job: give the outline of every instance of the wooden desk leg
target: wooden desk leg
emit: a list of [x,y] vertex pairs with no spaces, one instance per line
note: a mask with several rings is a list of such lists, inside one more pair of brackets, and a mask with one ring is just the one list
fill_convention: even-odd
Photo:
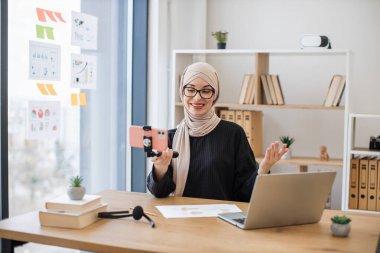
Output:
[[308,170],[308,166],[306,165],[299,165],[299,172],[307,172]]

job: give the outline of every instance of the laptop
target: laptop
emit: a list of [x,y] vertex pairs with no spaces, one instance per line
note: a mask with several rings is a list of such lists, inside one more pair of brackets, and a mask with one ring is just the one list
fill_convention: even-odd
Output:
[[252,229],[316,223],[320,220],[331,190],[336,174],[335,170],[330,172],[283,173],[279,174],[265,174],[257,176],[247,212],[227,213],[219,213],[218,217],[237,226],[242,229]]

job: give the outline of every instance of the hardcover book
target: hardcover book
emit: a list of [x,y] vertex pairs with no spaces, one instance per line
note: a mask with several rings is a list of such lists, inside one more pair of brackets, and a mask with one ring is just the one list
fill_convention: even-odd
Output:
[[65,211],[61,211],[43,210],[39,211],[39,218],[41,226],[59,227],[64,228],[80,229],[85,227],[95,222],[98,218],[97,216],[99,212],[103,212],[107,210],[107,204],[103,204],[85,212]]
[[71,200],[67,195],[63,195],[49,201],[46,201],[45,206],[46,210],[68,211],[85,212],[101,205],[101,197],[100,195],[96,195],[86,194],[83,198],[82,200]]

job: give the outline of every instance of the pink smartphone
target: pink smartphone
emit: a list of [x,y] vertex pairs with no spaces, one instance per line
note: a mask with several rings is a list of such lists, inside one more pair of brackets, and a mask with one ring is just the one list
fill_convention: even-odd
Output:
[[144,136],[147,137],[151,137],[152,145],[152,149],[154,149],[160,152],[164,151],[168,146],[168,134],[167,130],[163,129],[151,128],[151,130],[146,130],[141,126],[130,126],[129,130],[130,142],[130,146],[133,147],[140,148],[144,148]]

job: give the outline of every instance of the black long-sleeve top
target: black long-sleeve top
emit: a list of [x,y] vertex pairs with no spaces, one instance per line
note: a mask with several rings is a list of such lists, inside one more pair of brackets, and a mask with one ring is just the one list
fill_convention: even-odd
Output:
[[[205,136],[199,137],[190,137],[190,150],[191,154],[188,174],[183,196],[203,198],[249,202],[255,180],[258,173],[258,166],[243,129],[239,125],[227,121],[221,120],[215,129]],[[166,197],[175,190],[175,184],[173,180],[173,167],[170,165],[167,172],[161,180],[157,182],[154,171],[154,166],[147,179],[147,185],[150,192],[157,197]],[[169,147],[171,147],[172,141],[175,133],[175,129],[169,131]]]

